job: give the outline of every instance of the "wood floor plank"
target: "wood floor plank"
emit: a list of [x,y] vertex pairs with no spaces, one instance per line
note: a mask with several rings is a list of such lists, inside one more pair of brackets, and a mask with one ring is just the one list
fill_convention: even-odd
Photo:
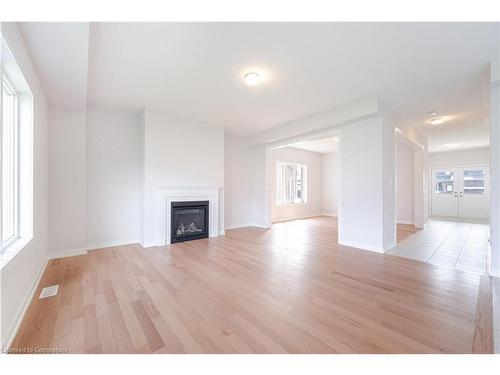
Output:
[[481,279],[480,290],[477,303],[478,304],[477,309],[473,342],[472,353],[494,353],[493,336],[493,313],[492,290],[492,279],[488,276],[482,276]]
[[[275,224],[271,230],[244,228],[227,231],[225,236],[145,249],[136,244],[91,251],[87,255],[50,261],[38,288],[60,283],[59,295],[43,300],[33,299],[12,346],[16,348],[55,347],[78,353],[455,353],[490,352],[492,329],[490,323],[491,291],[486,280],[475,274],[398,257],[338,245],[336,218],[320,217]],[[415,231],[403,225],[397,233],[400,239]]]
[[145,308],[139,300],[131,302],[132,307],[139,323],[145,335],[150,348],[153,352],[158,350],[164,347],[165,345],[153,322],[147,313]]

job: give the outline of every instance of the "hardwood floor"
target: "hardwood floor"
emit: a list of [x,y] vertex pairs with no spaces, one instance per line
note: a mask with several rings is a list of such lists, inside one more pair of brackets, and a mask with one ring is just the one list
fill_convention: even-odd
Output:
[[420,230],[421,229],[416,229],[414,225],[406,224],[397,224],[397,243],[399,243]]
[[[390,255],[384,255],[337,245],[337,220],[325,217],[276,224],[270,231],[253,228],[229,229],[226,236],[181,243],[172,246],[143,249],[138,244],[91,251],[87,255],[51,260],[11,348],[56,348],[74,353],[421,353],[464,353],[491,351],[490,335],[484,332],[486,313],[478,317],[477,311],[484,311],[482,300],[489,301],[480,290],[480,276]],[[58,296],[39,300],[40,288],[60,283]]]

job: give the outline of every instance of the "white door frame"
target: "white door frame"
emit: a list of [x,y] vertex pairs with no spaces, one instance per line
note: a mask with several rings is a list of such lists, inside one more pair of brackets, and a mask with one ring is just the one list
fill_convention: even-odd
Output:
[[[486,168],[488,172],[485,183],[487,192],[488,190],[488,197],[489,201],[491,198],[490,194],[491,190],[490,177],[490,164],[480,163],[478,164],[465,164],[453,165],[438,167],[429,167],[428,180],[428,196],[429,194],[428,205],[430,214],[429,216],[436,218],[444,218],[451,221],[476,221],[483,222],[489,219],[484,219],[464,218],[460,216],[459,208],[457,208],[457,217],[446,217],[434,216],[432,213],[432,208],[433,182],[433,175],[435,170],[449,169],[453,169],[457,171],[469,168]],[[456,190],[461,182],[459,181],[460,173],[457,173],[457,179],[455,188]]]

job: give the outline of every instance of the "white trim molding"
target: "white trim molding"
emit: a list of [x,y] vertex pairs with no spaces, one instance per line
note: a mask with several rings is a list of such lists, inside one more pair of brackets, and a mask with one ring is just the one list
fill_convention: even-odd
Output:
[[337,213],[324,213],[320,215],[323,216],[332,217],[337,218],[338,217]]
[[87,254],[88,247],[82,247],[82,248],[68,249],[69,250],[53,251],[48,253],[48,259],[55,259],[67,257],[83,255]]
[[397,224],[403,224],[410,225],[414,225],[414,223],[415,223],[413,219],[409,219],[401,218],[396,220]]
[[377,247],[367,244],[359,242],[343,241],[339,241],[339,245],[344,246],[346,246],[362,250],[370,251],[379,253],[383,254],[389,251],[397,245],[395,243],[391,243],[383,247]]
[[129,239],[124,239],[118,240],[108,241],[93,243],[87,245],[87,250],[94,250],[107,248],[112,247],[128,245],[133,244],[140,244],[140,239],[138,238],[131,238]]
[[303,215],[286,217],[284,218],[280,218],[279,220],[273,221],[272,220],[272,224],[290,221],[296,220],[300,220],[318,217],[325,216],[323,213],[315,213],[313,214]]
[[16,336],[23,319],[32,300],[48,264],[49,259],[50,258],[46,257],[42,264],[37,276],[34,280],[30,290],[26,296],[20,308],[17,313],[15,322],[11,331],[7,336],[8,337],[5,343],[1,343],[0,347],[4,349],[9,349]]

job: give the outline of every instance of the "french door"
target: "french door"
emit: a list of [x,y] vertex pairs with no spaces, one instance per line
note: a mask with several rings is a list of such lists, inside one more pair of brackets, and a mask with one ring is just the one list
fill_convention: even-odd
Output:
[[453,168],[432,168],[431,205],[431,216],[456,218],[488,220],[489,216],[489,175],[488,166],[473,166]]

